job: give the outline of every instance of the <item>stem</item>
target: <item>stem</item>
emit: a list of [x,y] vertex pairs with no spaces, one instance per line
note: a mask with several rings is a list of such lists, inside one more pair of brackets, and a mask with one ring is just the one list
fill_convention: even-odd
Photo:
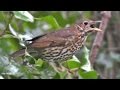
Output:
[[111,16],[111,11],[102,11],[101,13],[102,17],[102,20],[100,21],[102,21],[99,27],[102,31],[103,32],[98,32],[94,41],[92,47],[90,54],[90,60],[92,67],[96,59],[96,57],[102,44],[103,39],[106,27],[107,27],[109,20]]

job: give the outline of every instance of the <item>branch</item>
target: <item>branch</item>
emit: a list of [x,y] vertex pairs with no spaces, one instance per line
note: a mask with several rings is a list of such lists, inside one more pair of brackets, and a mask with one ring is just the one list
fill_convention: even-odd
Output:
[[101,13],[102,17],[102,21],[99,27],[102,31],[103,32],[98,32],[94,41],[92,47],[90,54],[90,61],[92,65],[92,67],[94,63],[97,55],[99,51],[100,46],[101,47],[104,35],[105,30],[108,24],[109,20],[111,17],[111,11],[102,11]]

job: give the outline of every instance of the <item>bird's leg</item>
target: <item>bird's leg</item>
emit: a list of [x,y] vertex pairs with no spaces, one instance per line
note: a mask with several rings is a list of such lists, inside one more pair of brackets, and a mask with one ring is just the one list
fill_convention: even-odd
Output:
[[70,69],[68,63],[68,61],[64,61],[66,62],[66,68],[68,72],[69,73],[73,74],[73,73]]
[[66,70],[67,69],[63,66],[62,65],[60,62],[55,62],[56,66],[58,70],[58,71],[62,72]]
[[57,62],[50,62],[49,64],[51,65],[56,72],[62,72],[66,70],[65,67],[62,66],[61,63]]
[[67,72],[66,77],[68,79],[72,79],[71,75],[72,74],[68,72],[66,68],[61,65],[61,63],[55,62],[57,63],[50,62],[50,64],[57,73],[64,72],[66,69],[66,74]]
[[59,71],[64,71],[69,67],[64,67],[61,62],[55,62],[55,66],[57,67]]
[[58,68],[57,69],[62,72],[65,71],[67,71],[67,79],[71,79],[71,77],[72,79],[71,74],[73,74],[73,72],[71,72],[67,62],[66,60],[67,66],[67,67],[62,66],[62,63],[60,63],[56,62],[56,64]]

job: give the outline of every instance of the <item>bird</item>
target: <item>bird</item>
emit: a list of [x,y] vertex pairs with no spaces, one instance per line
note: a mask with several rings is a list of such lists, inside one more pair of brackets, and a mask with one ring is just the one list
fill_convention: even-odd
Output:
[[57,63],[57,64],[61,62],[66,61],[69,59],[71,59],[74,54],[79,50],[81,49],[81,48],[85,43],[87,37],[89,33],[96,31],[99,32],[97,31],[102,31],[102,30],[96,27],[95,26],[96,22],[97,23],[102,21],[94,21],[90,20],[86,21],[83,21],[79,23],[77,23],[69,27],[63,28],[59,30],[52,32],[47,33],[43,35],[36,37],[30,40],[27,41],[32,41],[32,43],[31,43],[26,46],[28,48],[23,48],[17,51],[10,56],[15,58],[18,57],[25,55],[25,53],[26,51],[31,54],[33,53],[37,53],[38,57],[45,61],[50,62]]

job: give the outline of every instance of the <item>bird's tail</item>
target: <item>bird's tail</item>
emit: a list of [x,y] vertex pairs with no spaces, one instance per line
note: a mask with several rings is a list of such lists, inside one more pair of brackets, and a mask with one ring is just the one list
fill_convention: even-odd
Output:
[[19,49],[21,50],[17,51],[10,55],[10,58],[15,58],[20,57],[25,55],[25,51],[27,51],[29,53],[35,52],[35,51],[28,48],[29,49],[22,48],[24,49]]

